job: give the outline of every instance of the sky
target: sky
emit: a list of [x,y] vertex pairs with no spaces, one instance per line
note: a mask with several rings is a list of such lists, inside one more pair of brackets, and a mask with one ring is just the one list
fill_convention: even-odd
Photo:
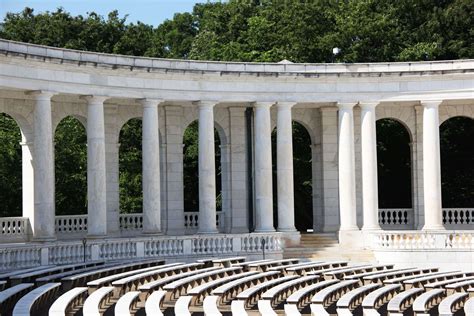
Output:
[[195,3],[202,2],[209,2],[206,0],[61,0],[0,0],[0,17],[2,21],[8,11],[17,13],[21,11],[27,6],[33,8],[35,12],[54,11],[59,7],[62,7],[73,15],[86,15],[87,12],[93,11],[106,17],[109,12],[114,10],[118,10],[121,17],[128,13],[128,22],[135,22],[139,21],[156,26],[165,20],[173,17],[174,13],[181,12],[191,12]]

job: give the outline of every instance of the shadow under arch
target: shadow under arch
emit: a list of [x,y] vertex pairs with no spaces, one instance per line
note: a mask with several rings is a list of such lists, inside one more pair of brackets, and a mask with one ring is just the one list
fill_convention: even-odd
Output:
[[377,144],[378,184],[378,190],[379,208],[412,208],[412,157],[411,148],[412,136],[407,126],[399,120],[394,118],[383,118],[376,121]]
[[0,217],[9,217],[22,216],[22,149],[20,144],[22,140],[25,141],[25,134],[22,130],[19,123],[12,115],[2,112],[0,115],[0,144],[1,148],[0,163]]
[[455,116],[444,121],[440,126],[440,144],[441,166],[442,198],[442,207],[447,208],[467,207],[470,208],[474,207],[474,147],[473,143],[474,137],[474,119],[464,116]]
[[[293,159],[294,200],[294,208],[295,226],[298,231],[305,232],[309,229],[314,228],[312,188],[313,184],[312,167],[312,137],[310,131],[304,124],[297,120],[292,120]],[[272,132],[272,157],[273,203],[274,225],[276,229],[278,226],[278,218],[277,161],[277,128],[275,127]]]

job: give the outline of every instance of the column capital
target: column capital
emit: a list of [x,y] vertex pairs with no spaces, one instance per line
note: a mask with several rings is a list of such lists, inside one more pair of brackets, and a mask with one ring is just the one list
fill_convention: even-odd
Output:
[[81,95],[80,98],[82,100],[86,100],[88,104],[92,104],[97,103],[103,104],[106,100],[110,98],[109,96],[93,95]]
[[136,101],[144,107],[157,107],[165,101],[161,99],[159,99],[141,98]]
[[276,104],[276,102],[254,102],[253,105],[253,107],[258,108],[265,108],[269,109],[272,105]]
[[355,106],[359,103],[355,102],[338,102],[337,105],[338,109],[341,110],[353,110],[354,106]]
[[203,108],[213,109],[215,105],[219,103],[218,101],[205,100],[201,100],[197,102],[197,105],[200,109]]
[[380,103],[378,102],[359,102],[359,106],[362,110],[367,111],[374,111],[376,108]]
[[56,92],[43,90],[33,90],[25,92],[26,95],[33,96],[36,100],[40,100],[51,99],[54,95],[58,94]]
[[283,110],[287,109],[289,110],[297,103],[295,102],[278,102],[277,101],[276,106],[278,110]]
[[425,101],[424,100],[420,101],[420,103],[423,108],[438,108],[439,106],[443,101],[441,100],[427,100]]

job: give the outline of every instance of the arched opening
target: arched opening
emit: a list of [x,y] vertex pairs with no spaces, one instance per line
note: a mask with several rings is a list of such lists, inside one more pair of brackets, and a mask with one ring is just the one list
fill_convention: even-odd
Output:
[[[184,195],[184,212],[199,212],[199,168],[198,164],[199,146],[199,127],[197,119],[191,123],[185,130],[183,136],[183,173]],[[221,141],[220,136],[216,128],[214,128],[215,152],[216,178],[216,211],[222,211],[222,196],[221,151]]]
[[383,209],[406,208],[404,209],[412,208],[411,151],[410,147],[411,139],[410,135],[406,127],[396,119],[385,118],[376,121],[377,145],[378,179],[378,190],[379,208]]
[[19,126],[12,117],[4,113],[0,113],[0,144],[1,148],[0,163],[0,217],[11,217],[22,216],[22,151],[20,143],[22,138]]
[[452,117],[441,124],[440,129],[441,172],[442,186],[442,202],[443,208],[470,208],[474,207],[474,149],[473,143],[474,135],[474,119],[466,117]]
[[[293,120],[292,125],[293,157],[294,203],[295,215],[295,226],[298,231],[306,232],[309,229],[313,229],[313,211],[312,188],[312,163],[311,138],[305,127],[299,123]],[[277,173],[277,129],[272,130],[272,157],[273,183],[274,227],[278,228],[278,218]]]
[[56,128],[54,136],[55,148],[55,193],[56,215],[80,215],[87,214],[87,137],[86,130],[81,122],[72,116],[69,116],[61,120]]
[[124,214],[139,213],[143,212],[142,176],[142,120],[138,118],[133,118],[126,122],[120,130],[119,139],[119,193],[120,213]]

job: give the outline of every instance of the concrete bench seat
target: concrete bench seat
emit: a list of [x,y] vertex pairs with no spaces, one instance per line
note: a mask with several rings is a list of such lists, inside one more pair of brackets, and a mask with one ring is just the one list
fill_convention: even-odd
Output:
[[109,286],[113,282],[120,279],[127,277],[154,270],[157,270],[157,268],[163,269],[173,267],[180,265],[183,265],[183,263],[173,263],[169,264],[164,264],[166,265],[148,267],[140,269],[133,270],[112,275],[101,278],[88,282],[87,285],[90,292],[93,292],[94,290],[103,286]]
[[432,289],[422,294],[415,299],[413,303],[413,311],[415,315],[431,315],[431,310],[436,310],[441,301],[446,297],[446,291],[443,289]]
[[163,316],[163,314],[161,310],[162,306],[166,293],[166,291],[158,290],[151,293],[151,295],[146,299],[145,306],[145,312],[147,316]]
[[470,276],[473,274],[471,273],[466,273],[457,271],[453,271],[431,276],[426,276],[404,281],[403,284],[406,290],[415,287],[423,287],[427,284],[437,282],[454,279]]
[[474,296],[471,296],[471,293],[468,293],[469,297],[465,302],[464,305],[464,311],[465,315],[474,315]]
[[[402,290],[402,286],[399,284],[393,284],[391,285],[386,285],[369,293],[362,301],[363,314],[367,316],[377,316],[381,315],[380,311],[385,310],[386,306],[390,300]],[[373,284],[379,284],[378,282]]]
[[225,284],[213,290],[211,294],[219,297],[218,306],[226,304],[235,297],[241,292],[249,288],[257,285],[263,282],[266,282],[270,280],[278,279],[281,275],[278,271],[272,271],[260,273],[232,281]]
[[216,288],[223,284],[225,284],[234,280],[243,278],[260,273],[257,271],[249,271],[229,276],[218,279],[202,284],[191,289],[187,293],[188,296],[192,296],[192,300],[191,305],[202,305],[204,299],[208,295]]
[[387,279],[382,282],[385,284],[402,284],[406,281],[419,278],[422,277],[428,277],[440,275],[444,274],[447,272],[442,272],[436,271],[438,272],[431,272],[420,274],[411,275],[407,275],[395,278]]
[[190,316],[192,315],[189,309],[190,304],[191,306],[192,296],[189,296],[185,295],[179,297],[175,304],[174,311],[174,315],[177,316]]
[[54,301],[49,310],[49,316],[64,316],[74,314],[82,307],[88,295],[87,287],[78,287],[70,290],[66,292]]
[[61,286],[61,283],[50,283],[39,287],[29,292],[25,295],[19,299],[14,308],[12,314],[14,316],[22,316],[39,315],[43,314],[52,303],[56,298]]
[[[345,279],[350,280],[359,279],[361,282],[365,276],[366,277],[376,275],[380,275],[380,271],[376,270],[376,271],[363,272],[351,275],[348,275],[343,278]],[[390,268],[383,271],[388,272],[402,272],[409,269],[405,268],[399,269],[396,269]]]
[[339,299],[340,297],[356,288],[358,286],[359,282],[355,280],[343,280],[333,285],[326,287],[315,294],[311,300],[310,308],[313,315],[325,315],[336,314],[335,304]]
[[119,298],[115,305],[114,311],[114,315],[117,316],[133,316],[139,309],[138,302],[139,304],[139,296],[140,292],[138,291],[132,291],[125,294]]
[[[461,282],[465,282],[469,283],[469,281],[474,280],[474,276],[468,277],[461,276],[463,277],[459,277],[451,279],[439,281],[437,281],[425,284],[424,287],[425,289],[444,288],[451,284],[456,284]],[[470,287],[471,286],[466,286],[466,289]]]
[[262,315],[276,315],[274,309],[278,307],[284,300],[294,292],[313,284],[317,283],[321,280],[319,276],[304,276],[282,283],[271,288],[262,294],[258,303],[258,309]]
[[136,290],[142,285],[171,276],[194,271],[198,272],[201,267],[203,267],[203,263],[192,263],[190,264],[186,264],[174,266],[169,266],[162,268],[162,266],[158,266],[153,270],[148,271],[136,274],[119,279],[112,282],[112,286],[114,287],[114,297],[117,298],[127,292]]
[[219,267],[229,267],[235,264],[245,262],[246,257],[240,256],[236,257],[224,258],[216,259],[212,260],[213,265]]
[[411,288],[411,289],[401,292],[394,296],[389,302],[387,306],[387,310],[390,316],[401,316],[405,315],[408,311],[412,309],[413,303],[417,297],[421,295],[425,290],[421,288]]
[[450,283],[444,286],[447,291],[447,294],[450,295],[456,292],[468,292],[466,291],[474,286],[474,278],[468,278],[468,280],[465,280],[453,283]]
[[83,315],[92,316],[99,316],[103,314],[112,303],[113,291],[114,288],[109,286],[110,287],[103,287],[95,291],[88,296],[84,303],[82,311]]
[[41,270],[46,270],[57,266],[55,265],[48,265],[46,266],[42,266],[34,267],[26,269],[14,270],[0,273],[0,280],[7,280],[7,284],[8,283],[8,279],[13,276]]
[[[97,267],[85,267],[87,268],[83,268],[75,270],[71,270],[54,274],[53,274],[38,278],[35,280],[35,284],[38,286],[48,283],[60,282],[62,278],[91,271],[97,270]],[[114,263],[116,264],[108,264],[100,266],[102,268],[109,267],[118,264]]]
[[409,268],[409,269],[397,271],[390,270],[382,272],[378,274],[371,275],[363,277],[363,283],[365,284],[374,283],[378,283],[382,284],[386,280],[396,279],[410,277],[414,277],[425,274],[430,273],[434,273],[438,272],[438,268],[431,268],[423,269]]
[[24,283],[6,289],[0,292],[0,314],[9,315],[13,309],[17,301],[31,290],[33,289],[34,283]]
[[5,280],[1,281],[0,282],[0,291],[3,291],[7,286],[7,281]]
[[250,264],[246,267],[250,270],[255,270],[265,272],[270,268],[284,266],[299,263],[300,259],[294,258],[289,259],[273,260],[267,262],[253,263]]
[[[464,306],[466,301],[468,300],[469,296],[467,293],[455,293],[448,296],[441,301],[438,307],[438,312],[440,316],[453,316],[461,312]],[[473,313],[469,314],[465,311],[465,315],[473,315],[471,314]]]
[[[245,310],[250,309],[257,303],[263,293],[267,291],[270,288],[285,282],[299,278],[296,276],[287,276],[275,279],[264,282],[247,289],[238,294],[232,302],[231,307],[233,314],[238,315],[242,315],[246,314]],[[243,312],[241,311],[243,307]]]
[[[190,276],[194,275],[198,272],[194,271],[190,271],[181,273],[162,278],[152,282],[146,283],[138,287],[138,289],[140,292],[140,298],[142,302],[146,301],[148,296],[157,290],[161,290],[164,286],[177,280]],[[218,267],[211,267],[207,268],[199,269],[199,273],[203,273],[209,271],[213,271],[218,269]]]
[[380,287],[380,284],[368,284],[370,285],[365,285],[355,289],[345,294],[337,301],[336,305],[337,315],[342,316],[350,316],[354,315],[354,310],[358,309],[362,310],[362,302],[365,297],[371,292],[376,289]]
[[[324,270],[334,268],[339,268],[346,267],[348,263],[347,261],[332,261],[328,262],[313,262],[299,263],[301,264],[285,267],[284,266],[284,271],[288,274],[306,275],[308,272]],[[272,268],[268,270],[276,269]]]
[[200,285],[210,281],[241,273],[243,269],[240,267],[232,267],[228,268],[224,268],[205,272],[201,273],[197,272],[196,274],[177,280],[164,286],[163,289],[168,292],[166,300],[177,300],[180,295],[185,295],[189,289]]
[[96,267],[104,264],[104,261],[93,261],[93,262],[74,264],[64,265],[51,267],[46,269],[32,271],[25,273],[15,275],[10,277],[10,281],[12,285],[16,285],[22,283],[34,282],[38,278],[70,271],[88,268]]
[[285,313],[288,315],[300,315],[300,310],[304,309],[310,302],[312,298],[316,293],[325,288],[339,282],[339,280],[326,280],[308,286],[301,289],[293,293],[286,299],[286,303],[284,306]]
[[205,298],[203,302],[203,307],[204,315],[207,316],[222,316],[222,313],[219,311],[218,306],[219,296],[211,295]]
[[346,276],[351,275],[375,271],[384,271],[388,269],[392,269],[394,265],[363,265],[359,266],[347,267],[347,269],[343,269],[329,272],[325,272],[323,275],[325,279],[344,279]]
[[[237,263],[232,264],[232,266],[240,266],[244,268],[244,270],[247,270],[248,265],[256,263],[260,263],[273,261],[273,259],[261,259],[259,260],[245,261]],[[211,261],[212,263],[212,260]]]
[[96,279],[111,275],[138,269],[154,266],[164,265],[164,260],[158,259],[150,260],[135,261],[127,263],[116,265],[110,267],[100,268],[96,270],[86,272],[72,276],[66,277],[60,280],[65,291],[69,290],[75,287],[85,286],[89,282]]

